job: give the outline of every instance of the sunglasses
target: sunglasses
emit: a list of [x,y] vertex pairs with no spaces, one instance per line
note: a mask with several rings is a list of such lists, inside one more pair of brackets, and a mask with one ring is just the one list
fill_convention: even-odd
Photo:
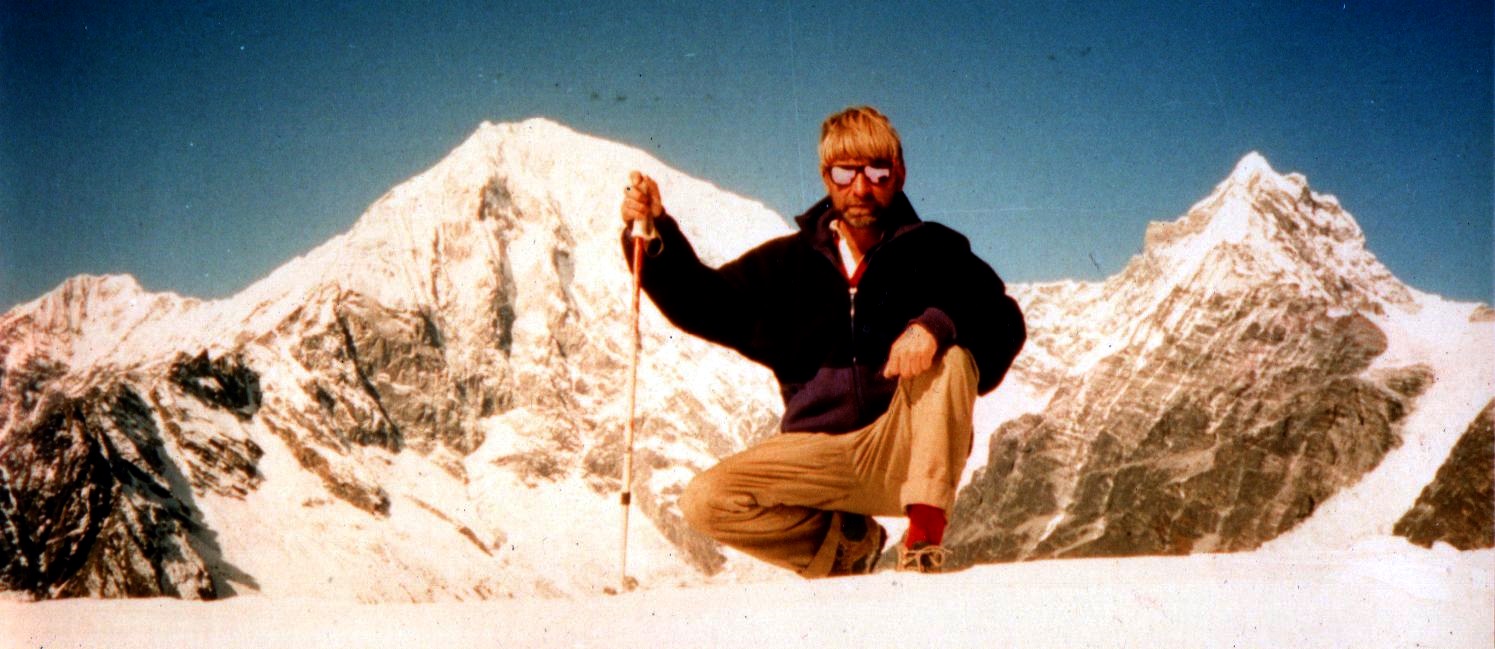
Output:
[[843,187],[848,186],[853,182],[857,174],[861,173],[872,185],[881,186],[889,182],[892,174],[891,167],[880,165],[850,166],[836,165],[829,168],[829,176],[835,185]]

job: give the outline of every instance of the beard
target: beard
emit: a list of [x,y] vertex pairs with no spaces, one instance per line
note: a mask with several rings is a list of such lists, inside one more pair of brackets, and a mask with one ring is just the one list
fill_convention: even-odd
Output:
[[842,221],[853,228],[863,229],[875,226],[880,222],[881,211],[876,205],[853,205],[841,210],[840,216]]

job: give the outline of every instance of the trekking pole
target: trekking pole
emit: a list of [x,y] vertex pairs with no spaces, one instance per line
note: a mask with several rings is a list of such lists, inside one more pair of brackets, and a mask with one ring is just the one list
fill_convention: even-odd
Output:
[[623,472],[620,499],[622,510],[620,553],[620,577],[619,592],[628,592],[636,586],[637,581],[629,577],[627,571],[629,514],[631,502],[631,487],[633,479],[633,452],[636,420],[635,413],[636,407],[637,375],[641,345],[640,322],[641,269],[644,259],[644,249],[654,233],[652,228],[638,221],[633,221],[632,276],[630,319],[630,358],[627,388],[627,408],[625,428],[625,454],[623,460]]

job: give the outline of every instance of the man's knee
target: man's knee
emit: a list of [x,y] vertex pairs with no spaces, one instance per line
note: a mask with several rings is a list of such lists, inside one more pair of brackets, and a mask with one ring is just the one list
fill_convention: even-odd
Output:
[[953,345],[944,351],[940,360],[941,370],[945,372],[970,372],[973,376],[976,371],[976,364],[973,356],[964,347]]
[[708,532],[714,519],[712,509],[712,502],[721,491],[715,472],[708,470],[697,475],[688,485],[678,501],[683,516],[689,526],[699,532]]
[[[940,393],[944,393],[944,386],[956,385],[975,386],[978,378],[977,367],[973,357],[964,347],[951,346],[941,352],[929,370],[913,377],[904,377],[900,379],[900,388],[911,391],[916,397],[927,394],[933,389]],[[976,397],[973,391],[970,398]]]

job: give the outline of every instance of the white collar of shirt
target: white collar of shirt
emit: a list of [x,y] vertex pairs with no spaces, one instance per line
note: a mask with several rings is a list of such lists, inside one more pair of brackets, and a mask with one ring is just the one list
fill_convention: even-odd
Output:
[[836,235],[838,251],[842,262],[844,271],[847,277],[851,277],[855,275],[860,263],[866,259],[864,255],[859,261],[854,254],[848,241],[848,237],[842,233],[843,224],[838,220],[832,222],[832,228]]

